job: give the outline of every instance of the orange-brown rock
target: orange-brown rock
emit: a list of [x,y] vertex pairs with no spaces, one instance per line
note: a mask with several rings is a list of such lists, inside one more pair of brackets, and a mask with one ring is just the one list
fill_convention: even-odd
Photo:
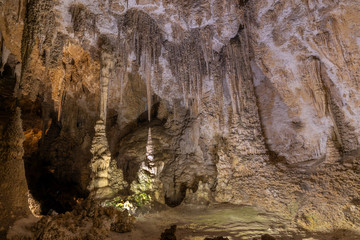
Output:
[[68,211],[72,204],[58,196],[72,196],[76,199],[89,196],[101,197],[133,192],[144,189],[159,202],[174,206],[186,202],[226,202],[257,205],[268,210],[279,211],[305,229],[317,231],[332,228],[359,228],[359,160],[360,130],[359,89],[360,7],[358,1],[318,0],[267,0],[263,1],[247,0],[200,0],[114,1],[62,0],[55,1],[34,0],[17,4],[6,0],[0,7],[4,13],[0,19],[0,28],[2,39],[2,70],[16,79],[15,91],[18,105],[22,108],[23,129],[25,133],[25,163],[30,192],[41,201],[45,213],[52,208]]

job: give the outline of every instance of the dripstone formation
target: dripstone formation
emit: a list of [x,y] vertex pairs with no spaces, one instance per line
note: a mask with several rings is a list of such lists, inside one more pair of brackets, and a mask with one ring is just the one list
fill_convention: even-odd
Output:
[[[270,211],[277,211],[305,230],[320,231],[334,228],[359,229],[360,215],[359,151],[360,141],[360,27],[359,2],[352,0],[262,0],[153,0],[102,0],[14,1],[0,1],[1,87],[7,121],[0,110],[1,132],[0,210],[6,212],[0,219],[1,233],[5,233],[14,220],[27,213],[27,188],[41,207],[42,215],[53,209],[59,212],[70,211],[84,198],[109,199],[122,196],[174,207],[183,203],[196,205],[214,203],[249,204]],[[11,195],[15,201],[7,202],[1,194]],[[15,185],[19,188],[15,195],[12,190]]]

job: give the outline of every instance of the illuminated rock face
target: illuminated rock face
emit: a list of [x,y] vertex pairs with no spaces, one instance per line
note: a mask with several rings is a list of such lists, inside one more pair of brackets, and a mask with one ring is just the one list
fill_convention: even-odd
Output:
[[[0,239],[5,239],[8,228],[18,219],[26,216],[30,213],[28,205],[27,188],[23,158],[24,152],[23,146],[25,138],[22,128],[22,123],[21,116],[22,112],[16,104],[16,100],[13,94],[16,83],[20,76],[21,65],[19,61],[20,57],[20,45],[23,23],[23,17],[25,12],[21,1],[17,4],[10,2],[1,3],[0,10],[1,14],[0,21],[0,57],[0,124],[0,213]],[[5,23],[13,27],[6,29]]]
[[[256,204],[272,210],[281,210],[305,227],[317,229],[320,224],[342,226],[358,216],[358,176],[358,154],[360,131],[358,97],[360,33],[359,4],[355,1],[290,1],[188,0],[70,1],[66,0],[54,1],[33,0],[15,7],[8,1],[1,7],[25,26],[21,37],[13,21],[1,19],[0,26],[6,49],[2,51],[2,63],[6,62],[9,51],[21,63],[14,67],[17,79],[16,92],[22,109],[27,109],[30,103],[37,103],[38,116],[25,111],[22,116],[24,132],[35,130],[43,132],[40,141],[37,134],[30,134],[27,141],[31,143],[38,142],[38,149],[25,145],[25,162],[31,179],[42,179],[36,173],[37,166],[48,169],[55,180],[68,183],[81,196],[88,195],[88,190],[106,195],[136,185],[139,172],[149,174],[162,190],[156,193],[170,206],[179,205],[185,197],[186,202],[209,201]],[[150,156],[147,151],[150,128],[152,146]],[[68,191],[63,189],[53,189],[54,193]],[[30,191],[35,185],[29,183]],[[339,186],[350,186],[347,190]]]
[[288,164],[300,164],[304,162],[322,159],[329,164],[338,160],[339,152],[347,154],[356,151],[359,146],[359,139],[360,123],[358,118],[359,112],[358,82],[359,78],[359,51],[360,47],[358,34],[360,17],[355,12],[359,10],[358,2],[346,1],[263,1],[253,5],[252,35],[256,44],[252,45],[256,53],[252,63],[252,68],[255,74],[255,83],[260,106],[261,116],[269,148],[278,154],[285,157]]

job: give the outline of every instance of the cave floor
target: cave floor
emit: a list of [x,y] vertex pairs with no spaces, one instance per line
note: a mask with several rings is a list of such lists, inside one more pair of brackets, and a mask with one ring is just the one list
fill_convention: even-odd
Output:
[[136,240],[141,239],[160,239],[161,233],[172,225],[177,225],[176,235],[177,239],[188,240],[202,240],[206,237],[215,237],[222,236],[233,240],[240,239],[253,239],[267,233],[280,239],[301,239],[306,238],[305,234],[296,229],[290,222],[273,214],[263,213],[252,207],[246,206],[222,205],[215,205],[205,208],[182,206],[155,213],[151,213],[136,217],[138,218],[134,229],[131,233],[117,234],[113,233],[113,239],[128,239]]
[[177,240],[202,240],[206,237],[226,237],[231,240],[250,239],[260,239],[262,234],[268,234],[280,240],[360,240],[360,234],[347,230],[338,230],[327,233],[310,233],[299,229],[289,220],[283,218],[276,214],[263,212],[253,207],[223,204],[206,207],[181,206],[154,213],[145,214],[137,217],[137,222],[132,232],[120,234],[112,233],[112,239],[120,239],[137,240],[144,239],[151,240],[160,239],[161,233],[172,225],[177,225],[176,236]]
[[[218,204],[205,207],[183,205],[173,208],[169,207],[160,211],[143,214],[136,217],[136,223],[132,231],[127,233],[122,233],[110,232],[111,239],[142,240],[159,240],[162,232],[173,225],[177,225],[176,234],[176,240],[203,240],[207,237],[226,237],[230,240],[251,239],[261,239],[261,235],[268,234],[279,240],[360,240],[360,234],[349,230],[337,230],[326,233],[310,233],[299,229],[289,220],[279,216],[281,214],[267,213],[259,210],[253,207],[225,204]],[[33,234],[28,230],[41,218],[32,216],[18,220],[8,233],[8,240],[15,236],[29,237]]]

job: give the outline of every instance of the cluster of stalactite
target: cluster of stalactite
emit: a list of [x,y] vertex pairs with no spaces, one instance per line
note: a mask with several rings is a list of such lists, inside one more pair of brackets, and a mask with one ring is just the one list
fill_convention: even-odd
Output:
[[[165,182],[174,182],[175,189],[173,194],[177,197],[166,196],[178,204],[184,196],[186,188],[196,186],[199,179],[214,179],[214,163],[217,158],[216,149],[210,150],[201,142],[201,150],[194,150],[189,154],[186,149],[181,149],[181,142],[188,128],[195,127],[205,116],[216,116],[218,123],[218,128],[232,133],[228,136],[228,143],[236,149],[236,154],[244,158],[251,159],[253,155],[262,157],[266,152],[262,135],[254,91],[252,75],[250,68],[250,52],[249,42],[246,30],[242,25],[237,35],[218,52],[212,50],[212,38],[214,29],[208,27],[196,29],[186,32],[181,40],[172,42],[167,41],[157,24],[148,14],[139,10],[128,10],[119,20],[119,34],[117,38],[103,35],[100,40],[101,56],[109,56],[101,60],[102,73],[108,73],[101,75],[102,92],[101,103],[101,115],[105,117],[108,107],[120,113],[128,107],[125,98],[126,85],[138,74],[146,87],[146,91],[143,96],[135,96],[146,99],[147,120],[151,122],[154,94],[154,87],[170,79],[163,79],[164,68],[169,68],[181,94],[169,92],[159,97],[160,101],[175,102],[179,103],[171,112],[175,116],[180,106],[186,113],[181,114],[182,121],[172,143],[173,160],[165,160],[164,173],[159,177]],[[208,163],[203,172],[196,172],[192,166],[196,163],[202,164],[201,157],[206,158]],[[212,88],[203,92],[203,83],[208,85],[211,81]],[[111,146],[116,146],[120,143],[110,137]],[[227,177],[219,170],[219,178]],[[114,86],[121,86],[115,93]],[[164,67],[164,59],[169,64]],[[211,138],[204,141],[217,141]],[[117,60],[113,66],[110,61]],[[105,78],[108,83],[104,89]],[[114,104],[113,99],[120,100]],[[169,126],[176,123],[167,122]],[[109,147],[113,152],[115,147]],[[179,161],[184,163],[179,167]],[[134,122],[138,116],[134,116]]]

